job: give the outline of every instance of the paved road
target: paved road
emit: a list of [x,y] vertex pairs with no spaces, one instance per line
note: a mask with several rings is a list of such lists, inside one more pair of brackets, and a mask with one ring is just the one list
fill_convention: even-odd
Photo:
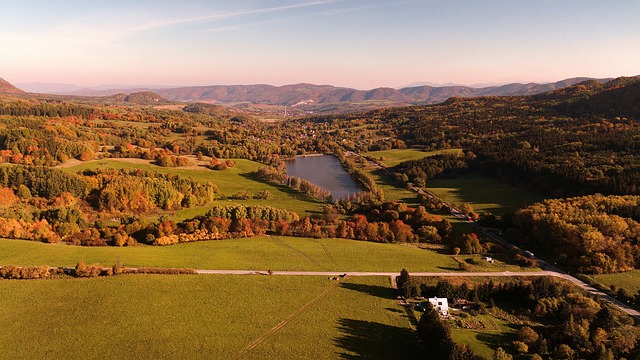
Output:
[[[553,276],[562,278],[569,281],[582,288],[586,291],[599,297],[638,320],[640,320],[640,312],[619,301],[605,293],[578,279],[572,276],[566,272],[524,250],[522,250],[524,256],[530,256],[536,260],[546,271],[517,273],[513,272],[499,273],[411,273],[415,276]],[[452,215],[493,240],[509,248],[516,246],[505,240],[500,236],[492,232],[488,229],[477,224],[452,206],[448,204],[434,194],[417,186],[410,185],[409,189],[417,193],[439,201],[449,208]],[[392,275],[388,273],[349,273],[350,276],[360,276],[381,275],[394,277],[398,274]],[[378,169],[387,168],[380,164],[364,158]],[[360,154],[352,152],[348,152],[347,156],[354,155],[364,157]],[[387,171],[388,176],[392,174]],[[334,273],[328,276],[335,276]]]
[[[640,312],[617,300],[609,295],[578,279],[572,276],[566,272],[539,258],[535,257],[531,255],[539,264],[543,268],[548,270],[534,274],[531,276],[543,275],[559,277],[569,281],[582,288],[586,291],[597,296],[640,321]],[[493,240],[509,248],[516,246],[508,242],[498,235],[470,220],[464,215],[447,203],[442,203],[450,208],[451,214],[471,226],[475,229]],[[415,192],[442,201],[433,194],[420,188],[413,186],[410,188]],[[501,275],[492,275],[496,277]],[[489,275],[480,275],[483,276],[491,276]]]
[[[558,276],[557,273],[550,271],[529,271],[515,272],[507,271],[505,272],[412,272],[410,276],[423,277],[458,276],[463,276],[470,277],[475,276],[479,277],[496,276]],[[353,272],[349,271],[345,272],[327,271],[271,271],[271,275],[306,276],[387,276],[398,276],[399,272]],[[204,270],[195,270],[197,274],[240,275],[270,275],[268,270]]]

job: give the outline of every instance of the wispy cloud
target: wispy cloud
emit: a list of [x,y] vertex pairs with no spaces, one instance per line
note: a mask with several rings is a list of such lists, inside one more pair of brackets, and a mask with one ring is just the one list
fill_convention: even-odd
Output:
[[131,34],[159,29],[172,26],[203,22],[215,20],[221,20],[259,14],[274,13],[290,10],[314,7],[336,3],[344,2],[346,0],[322,0],[318,1],[308,2],[298,4],[294,4],[272,7],[252,9],[240,11],[216,14],[212,14],[201,16],[177,19],[171,19],[151,22],[127,29],[125,32]]

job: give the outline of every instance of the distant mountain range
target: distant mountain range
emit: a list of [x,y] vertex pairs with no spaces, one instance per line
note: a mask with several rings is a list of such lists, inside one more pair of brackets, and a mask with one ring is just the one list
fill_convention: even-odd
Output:
[[382,87],[369,90],[362,90],[328,85],[296,84],[280,86],[264,85],[230,85],[196,86],[169,88],[148,88],[142,87],[105,89],[105,86],[93,88],[78,88],[73,85],[36,83],[32,84],[22,84],[25,90],[35,92],[36,89],[51,89],[50,93],[65,95],[96,96],[111,96],[123,93],[127,94],[152,91],[171,101],[219,103],[239,103],[244,102],[264,104],[308,107],[316,105],[348,102],[352,103],[372,101],[385,102],[392,104],[433,104],[442,102],[452,97],[503,96],[516,96],[540,94],[570,86],[588,80],[604,83],[612,79],[595,79],[579,77],[546,84],[530,83],[525,84],[515,83],[498,86],[476,87],[454,85],[450,86],[433,86],[427,85],[408,87],[397,89]]

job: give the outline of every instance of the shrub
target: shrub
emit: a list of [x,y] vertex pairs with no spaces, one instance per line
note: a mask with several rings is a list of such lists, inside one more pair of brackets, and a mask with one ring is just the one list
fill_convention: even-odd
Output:
[[18,266],[7,265],[0,269],[0,277],[7,279],[37,279],[46,278],[50,277],[52,271],[49,266],[16,267]]
[[101,275],[102,271],[102,267],[98,264],[87,265],[84,261],[80,261],[75,268],[75,275],[78,277],[96,277]]

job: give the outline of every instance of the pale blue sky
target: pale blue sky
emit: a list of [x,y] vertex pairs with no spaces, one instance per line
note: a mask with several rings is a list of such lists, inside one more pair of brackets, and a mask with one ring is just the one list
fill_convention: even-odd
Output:
[[218,1],[22,0],[0,2],[0,76],[11,82],[54,82],[84,85],[115,84],[183,85],[266,83],[276,85],[304,82],[345,86],[366,89],[381,86],[397,87],[421,81],[469,84],[495,82],[548,82],[576,76],[611,77],[640,74],[640,1],[538,0],[356,0]]

